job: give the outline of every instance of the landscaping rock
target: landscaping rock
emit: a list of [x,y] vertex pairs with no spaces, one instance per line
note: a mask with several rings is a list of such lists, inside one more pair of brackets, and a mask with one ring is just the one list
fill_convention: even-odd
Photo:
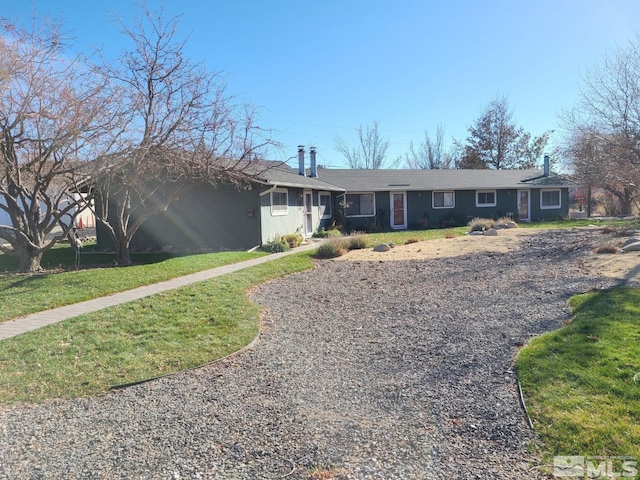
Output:
[[497,236],[498,234],[497,230],[495,228],[492,228],[485,230],[483,233],[484,236]]
[[640,240],[636,242],[627,244],[626,245],[622,247],[622,251],[625,252],[636,252],[640,251]]
[[622,246],[624,247],[624,246],[635,243],[640,242],[640,238],[636,237],[631,237],[624,242]]
[[474,230],[474,231],[469,232],[468,235],[475,236],[481,236],[483,235],[483,231]]
[[515,221],[511,221],[506,224],[507,226],[507,228],[519,228],[519,226]]
[[216,363],[94,397],[73,400],[57,399],[39,404],[0,407],[0,479],[174,478],[191,479],[289,479],[316,478],[383,479],[509,479],[546,480],[531,451],[538,438],[529,428],[519,401],[513,363],[518,347],[536,335],[561,327],[571,315],[566,300],[573,294],[615,286],[616,281],[578,267],[591,231],[533,234],[523,249],[503,254],[492,252],[444,258],[390,262],[321,262],[312,270],[268,282],[251,290],[251,297],[263,310],[260,339],[253,347]]
[[390,245],[384,243],[376,245],[373,249],[373,251],[378,252],[386,252],[390,250],[391,249]]

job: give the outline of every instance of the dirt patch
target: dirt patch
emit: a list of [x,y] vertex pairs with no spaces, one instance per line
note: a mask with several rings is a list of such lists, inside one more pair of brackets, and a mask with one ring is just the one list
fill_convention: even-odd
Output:
[[[548,229],[515,228],[499,230],[497,236],[479,236],[469,235],[447,239],[431,240],[396,246],[387,252],[376,252],[372,249],[354,250],[336,260],[342,261],[391,261],[419,259],[447,258],[471,254],[479,254],[491,252],[500,253],[516,252],[522,249],[531,237],[549,231]],[[590,229],[591,234],[583,254],[578,260],[586,270],[613,278],[630,281],[640,282],[640,252],[608,254],[595,254],[597,247],[605,243],[617,243],[621,245],[625,238],[614,238],[609,234],[605,234],[599,229]]]

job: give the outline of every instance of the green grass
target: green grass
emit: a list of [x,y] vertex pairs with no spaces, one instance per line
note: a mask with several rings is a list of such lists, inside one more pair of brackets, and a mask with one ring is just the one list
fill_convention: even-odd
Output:
[[212,361],[238,350],[255,338],[259,328],[259,310],[246,296],[247,289],[271,279],[312,268],[311,252],[304,252],[196,284],[55,324],[0,342],[0,401],[7,403],[20,402],[40,402],[52,398],[72,398],[103,393],[113,386],[176,372]]
[[454,227],[456,228],[442,229],[412,230],[395,231],[379,233],[363,234],[363,237],[365,237],[370,245],[374,245],[384,243],[393,243],[397,245],[404,244],[408,239],[413,238],[417,239],[420,241],[431,240],[443,238],[448,234],[455,236],[461,236],[468,232],[468,227]]
[[555,455],[618,456],[627,455],[640,457],[640,289],[625,288],[598,292],[573,297],[570,302],[575,315],[572,321],[562,329],[535,338],[519,353],[517,365],[526,403],[535,428],[543,441],[542,454],[547,462]]
[[[196,272],[259,257],[267,254],[260,252],[220,252],[215,253],[173,257],[163,254],[141,254],[133,257],[137,265],[124,268],[97,268],[30,275],[0,275],[0,322],[16,317],[83,301]],[[56,258],[64,258],[65,252],[61,252]],[[113,265],[113,261],[105,263]],[[94,254],[97,258],[102,255]]]
[[521,222],[517,224],[523,228],[546,228],[548,229],[559,228],[586,227],[592,225],[600,227],[611,225],[619,228],[640,229],[640,222],[627,220],[605,220],[594,218],[590,218],[588,219],[577,219],[555,220],[548,220],[536,222]]

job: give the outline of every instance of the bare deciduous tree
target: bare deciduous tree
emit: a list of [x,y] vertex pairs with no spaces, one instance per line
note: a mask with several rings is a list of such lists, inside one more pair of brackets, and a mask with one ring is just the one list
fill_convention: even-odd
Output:
[[583,86],[580,91],[579,101],[575,108],[562,114],[567,133],[564,150],[572,166],[577,179],[588,185],[601,186],[617,197],[620,202],[621,213],[628,214],[634,201],[638,202],[638,189],[640,179],[640,37],[623,47],[619,47],[604,57],[601,63],[583,75]]
[[[65,238],[76,211],[84,205],[84,200],[67,195],[82,178],[82,166],[85,160],[92,157],[102,146],[110,117],[109,101],[104,94],[104,84],[79,57],[69,57],[64,50],[59,25],[51,22],[39,24],[35,21],[30,29],[15,25],[5,20],[3,24],[5,30],[0,39],[0,100],[2,107],[0,114],[0,207],[11,220],[11,225],[0,225],[0,251],[18,258],[20,272],[39,271],[42,255],[58,241]],[[64,230],[56,234],[54,230],[60,224]]]
[[130,29],[122,21],[123,33],[132,41],[132,48],[124,54],[118,63],[104,66],[114,96],[119,99],[120,125],[115,133],[119,147],[118,155],[107,157],[99,162],[96,177],[97,219],[108,231],[116,248],[118,265],[130,265],[129,244],[145,220],[167,209],[174,199],[197,183],[226,181],[242,183],[259,168],[251,160],[265,146],[274,144],[267,132],[255,124],[256,112],[254,108],[237,103],[235,98],[227,93],[225,79],[217,72],[212,72],[184,57],[185,40],[178,39],[177,30],[179,22],[177,17],[166,18],[162,12],[155,16],[141,3],[141,15]]
[[425,132],[425,138],[416,151],[412,141],[410,144],[409,149],[405,156],[405,167],[412,169],[446,169],[451,168],[452,160],[452,155],[444,149],[444,135],[445,131],[443,125],[438,125],[434,139],[432,139],[427,130]]
[[389,141],[382,138],[379,131],[379,121],[374,121],[372,126],[366,126],[366,128],[359,126],[356,130],[358,137],[358,143],[357,147],[352,148],[339,136],[335,138],[334,144],[334,148],[344,156],[350,168],[355,169],[381,169],[390,167],[397,163],[397,161],[389,162],[387,158],[387,152],[390,144]]

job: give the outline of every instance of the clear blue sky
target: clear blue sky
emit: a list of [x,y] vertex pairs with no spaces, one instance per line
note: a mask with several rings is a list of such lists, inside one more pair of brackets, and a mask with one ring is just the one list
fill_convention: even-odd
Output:
[[[635,37],[640,18],[640,0],[486,0],[388,0],[251,0],[168,0],[164,2],[166,13],[181,14],[181,34],[190,35],[188,54],[194,60],[204,62],[210,69],[222,69],[228,74],[229,88],[262,108],[260,125],[278,130],[274,137],[286,146],[283,152],[272,152],[272,158],[283,160],[296,154],[296,145],[317,146],[319,163],[335,167],[344,166],[342,157],[332,148],[336,134],[355,145],[355,128],[378,120],[383,136],[391,140],[389,155],[404,155],[412,139],[416,145],[422,141],[425,128],[433,133],[440,122],[446,128],[446,141],[466,139],[467,129],[490,100],[506,94],[518,124],[535,135],[549,129],[559,130],[559,112],[575,103],[581,73],[598,63],[605,53]],[[124,46],[109,11],[129,21],[134,13],[132,0],[0,0],[0,15],[28,23],[34,6],[37,16],[61,17],[79,49],[89,51],[95,46],[103,47],[109,56],[118,53]],[[149,7],[155,11],[161,2],[149,0]]]

